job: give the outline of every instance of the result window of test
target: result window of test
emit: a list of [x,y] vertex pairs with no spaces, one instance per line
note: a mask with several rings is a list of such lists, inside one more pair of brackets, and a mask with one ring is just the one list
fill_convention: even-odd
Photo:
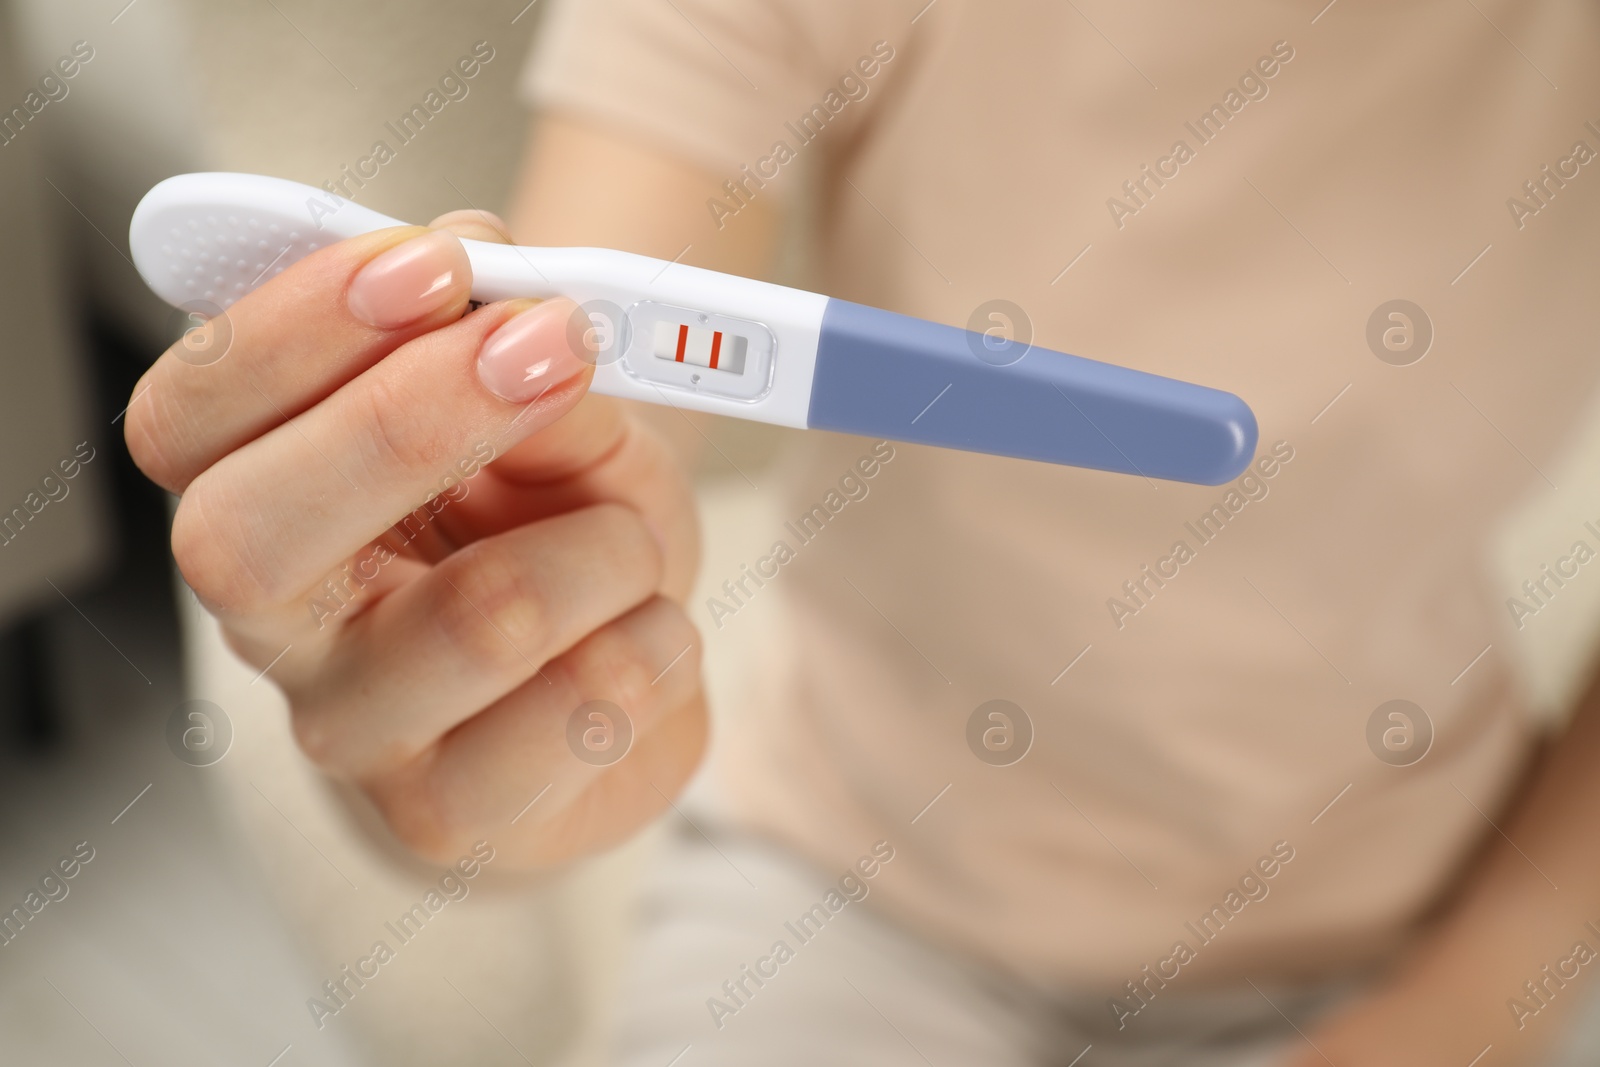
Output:
[[656,323],[654,332],[653,355],[658,358],[738,375],[744,372],[749,338],[739,334],[664,319]]

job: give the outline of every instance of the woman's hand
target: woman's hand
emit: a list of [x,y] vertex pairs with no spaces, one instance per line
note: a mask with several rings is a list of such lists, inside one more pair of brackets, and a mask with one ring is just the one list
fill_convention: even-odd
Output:
[[229,645],[286,691],[299,744],[320,767],[361,784],[405,844],[443,862],[485,837],[512,863],[543,866],[620,841],[663,808],[697,765],[707,733],[696,634],[682,607],[699,553],[689,485],[668,452],[614,400],[585,396],[592,375],[582,315],[570,301],[510,301],[469,310],[470,266],[457,235],[503,241],[493,216],[459,211],[426,227],[395,228],[332,245],[293,265],[164,353],[137,386],[125,420],[128,449],[147,476],[181,497],[171,539],[183,577],[221,621]]

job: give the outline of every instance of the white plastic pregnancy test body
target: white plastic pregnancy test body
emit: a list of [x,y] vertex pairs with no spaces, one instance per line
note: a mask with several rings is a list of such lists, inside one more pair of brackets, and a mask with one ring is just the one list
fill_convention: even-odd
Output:
[[[600,348],[592,388],[599,393],[793,427],[826,429],[1172,480],[1216,484],[1238,477],[1253,457],[1258,428],[1248,405],[1231,393],[933,323],[792,288],[613,250],[580,248],[533,248],[463,240],[473,269],[472,297],[480,301],[565,295],[589,312]],[[203,173],[167,178],[145,196],[133,214],[129,238],[134,264],[153,291],[173,305],[212,315],[320,246],[402,222],[300,183],[247,174]]]

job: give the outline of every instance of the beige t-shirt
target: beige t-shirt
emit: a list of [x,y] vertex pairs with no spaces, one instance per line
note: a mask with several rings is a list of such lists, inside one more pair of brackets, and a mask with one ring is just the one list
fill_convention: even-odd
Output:
[[[1537,729],[1513,690],[1503,651],[1511,595],[1485,564],[1495,522],[1542,481],[1600,377],[1595,345],[1600,166],[1600,7],[1569,2],[1413,0],[1375,5],[1276,2],[1099,4],[826,0],[587,0],[558,8],[528,75],[529,96],[701,161],[748,196],[783,196],[790,166],[815,175],[818,290],[959,326],[989,299],[1023,308],[1037,344],[1232,390],[1250,402],[1261,424],[1261,467],[1234,487],[1196,487],[901,444],[810,542],[773,528],[795,551],[778,576],[796,633],[790,663],[737,718],[723,752],[739,817],[837,870],[882,838],[896,848],[870,898],[915,929],[1041,982],[1115,991],[1144,968],[1258,976],[1324,970],[1379,958],[1443,891],[1521,772]],[[872,445],[856,438],[800,434],[762,491],[784,492],[790,518],[823,501]],[[1399,767],[1426,729],[1374,711],[1392,699],[1419,705],[1434,733],[1424,758]],[[716,632],[765,607],[756,593],[730,617],[696,607],[714,655]],[[740,203],[730,188],[707,188],[707,234]],[[996,698],[1022,708],[1007,720],[971,717]]]

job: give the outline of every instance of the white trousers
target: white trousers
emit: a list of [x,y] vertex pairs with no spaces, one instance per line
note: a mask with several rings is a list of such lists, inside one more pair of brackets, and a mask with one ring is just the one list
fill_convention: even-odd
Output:
[[[854,1067],[1270,1067],[1304,1051],[1300,1033],[1361,988],[1355,979],[1298,989],[1269,986],[1200,994],[1167,989],[1119,1031],[1103,994],[1048,995],[932,945],[860,903],[848,903],[817,930],[794,925],[834,887],[838,874],[816,871],[771,842],[719,827],[707,814],[674,834],[643,888],[634,956],[617,1007],[612,1061],[622,1067]],[[1585,1010],[1544,1067],[1593,1067],[1600,1062],[1600,991],[1585,989]],[[794,953],[780,963],[773,949],[781,939]]]
[[[818,929],[794,924],[833,888],[838,875],[815,871],[778,847],[699,819],[675,833],[643,889],[634,955],[617,1007],[613,1061],[621,1067],[812,1067],[824,1064],[881,1067],[1029,1067],[1048,1064],[1054,1067],[1269,1067],[1305,1047],[1288,1020],[1304,1029],[1356,987],[1349,982],[1302,989],[1268,987],[1208,994],[1168,990],[1119,1030],[1103,995],[1049,996],[933,946],[873,911],[868,900],[847,904]],[[773,948],[780,939],[793,950],[781,963]]]

